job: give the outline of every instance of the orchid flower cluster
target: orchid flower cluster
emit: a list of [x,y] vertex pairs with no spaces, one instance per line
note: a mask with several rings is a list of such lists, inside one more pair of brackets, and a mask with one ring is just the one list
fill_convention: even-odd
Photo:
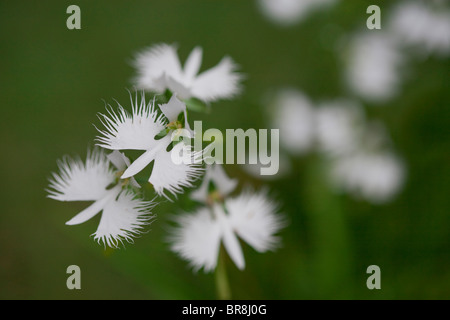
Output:
[[[194,134],[189,125],[187,108],[200,105],[205,106],[216,100],[232,98],[240,92],[242,75],[236,72],[237,66],[230,57],[225,57],[214,67],[199,74],[203,50],[198,46],[191,52],[182,68],[175,45],[159,44],[145,49],[136,55],[134,65],[138,71],[133,83],[139,89],[134,96],[130,93],[131,113],[120,105],[115,109],[108,105],[107,112],[98,116],[103,128],[99,129],[95,147],[88,151],[85,163],[79,158],[66,157],[58,162],[59,172],[53,173],[47,191],[50,198],[61,201],[94,201],[91,205],[66,222],[67,225],[78,225],[101,213],[101,218],[93,239],[115,249],[144,232],[147,225],[155,220],[153,210],[159,199],[164,198],[174,201],[187,189],[196,187],[197,180],[203,179],[199,187],[190,193],[190,198],[201,205],[194,213],[176,214],[176,225],[170,235],[171,249],[190,262],[195,271],[202,268],[207,272],[216,269],[221,244],[238,268],[244,270],[245,262],[239,238],[261,253],[276,248],[279,239],[274,235],[285,225],[276,205],[269,197],[266,191],[254,191],[248,188],[236,196],[229,196],[237,189],[238,181],[227,176],[223,167],[218,164],[204,164],[201,156],[205,150],[196,150],[184,140],[175,139],[184,131]],[[181,152],[189,155],[191,161],[175,164],[172,154]],[[133,162],[125,153],[130,150],[137,150],[142,153]],[[155,195],[150,201],[142,190],[144,186],[153,188]],[[153,99],[146,99],[145,91],[153,93]],[[145,173],[151,166],[151,172],[148,178]],[[164,102],[158,104],[159,98]]]

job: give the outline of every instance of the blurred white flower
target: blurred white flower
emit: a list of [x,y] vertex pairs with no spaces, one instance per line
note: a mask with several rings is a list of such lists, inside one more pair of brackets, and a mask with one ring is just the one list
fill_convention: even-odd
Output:
[[245,269],[245,262],[242,250],[238,237],[247,243],[259,252],[275,249],[279,241],[275,234],[284,226],[284,222],[280,215],[276,213],[276,205],[266,197],[265,192],[254,193],[247,191],[234,198],[226,199],[223,204],[215,203],[212,207],[202,208],[194,213],[181,215],[176,218],[179,225],[173,232],[171,239],[172,243],[172,250],[188,261],[196,271],[203,267],[206,272],[212,271],[216,267],[220,245],[223,244],[229,256],[239,269]]
[[208,203],[209,188],[211,183],[213,184],[215,189],[221,197],[225,197],[235,189],[238,183],[237,179],[232,179],[227,176],[221,164],[213,164],[206,167],[206,172],[203,178],[201,185],[195,191],[191,192],[191,198],[197,201],[204,203]]
[[396,156],[388,152],[380,153],[371,153],[360,151],[334,160],[331,169],[331,176],[333,184],[337,189],[351,194],[356,197],[358,197],[375,204],[381,204],[390,200],[398,193],[402,186],[404,181],[404,165]]
[[[109,150],[144,150],[145,152],[139,157],[126,169],[121,177],[123,179],[131,177],[140,172],[154,160],[154,165],[149,180],[158,194],[166,196],[163,190],[167,190],[174,195],[183,191],[182,187],[192,187],[192,182],[200,176],[203,172],[201,165],[195,158],[189,164],[172,162],[171,152],[180,152],[179,147],[191,149],[191,145],[185,145],[183,139],[170,151],[166,151],[172,141],[171,132],[180,129],[190,130],[186,113],[186,106],[173,95],[169,102],[159,106],[163,114],[159,116],[152,102],[146,103],[144,94],[142,94],[140,104],[137,102],[137,93],[135,101],[131,99],[132,109],[131,115],[120,106],[117,114],[109,109],[109,116],[101,114],[101,120],[106,130],[98,130],[102,136],[97,137],[98,145]],[[156,136],[164,130],[171,131],[160,140]],[[184,114],[184,122],[177,119],[182,113]],[[192,152],[192,157],[197,156]]]
[[258,5],[263,14],[272,21],[282,26],[289,26],[299,22],[309,15],[311,12],[328,6],[338,1],[336,0],[258,0]]
[[271,110],[269,110],[272,121],[272,127],[280,130],[280,145],[290,153],[296,155],[302,154],[308,151],[311,147],[314,140],[314,108],[308,98],[300,91],[293,89],[283,89],[278,92],[270,104]]
[[[122,184],[128,182],[135,187],[140,187],[133,178],[128,181],[117,181],[117,173],[123,171],[130,162],[124,155],[117,151],[107,156],[101,150],[95,149],[88,153],[85,164],[79,159],[65,158],[58,163],[59,174],[53,173],[49,183],[48,197],[60,201],[94,201],[94,203],[65,223],[69,225],[75,225],[83,223],[103,211],[98,228],[94,235],[94,239],[111,247],[116,247],[125,240],[131,242],[133,237],[140,233],[143,228],[153,217],[149,211],[154,205],[152,202],[144,201],[137,198],[131,191],[122,189]],[[115,166],[116,170],[111,169],[111,163]]]
[[395,96],[399,91],[401,82],[400,73],[404,58],[400,52],[397,41],[387,34],[379,32],[368,31],[359,34],[351,40],[349,53],[346,70],[346,81],[352,91],[361,97],[376,103],[383,102]]
[[[272,175],[261,175],[261,168],[266,167],[260,162],[254,164],[246,163],[241,165],[241,168],[249,175],[262,180],[274,180],[279,179],[286,176],[291,172],[292,168],[288,155],[284,152],[280,152],[278,157],[279,163],[279,169],[277,173]],[[266,152],[265,150],[262,152]]]
[[167,89],[177,94],[180,99],[188,99],[192,97],[197,98],[205,102],[209,102],[221,99],[231,98],[240,92],[240,82],[242,78],[240,74],[235,72],[237,66],[230,57],[225,57],[214,67],[199,74],[200,67],[202,59],[202,49],[199,47],[194,48],[187,59],[183,69],[177,54],[177,49],[174,45],[160,44],[148,48],[136,55],[135,64],[138,74],[135,80],[136,86],[141,89],[162,93]]
[[448,7],[444,8],[439,6],[433,7],[431,1],[424,2],[412,1],[407,2],[403,1],[395,7],[389,18],[389,27],[398,41],[406,45],[415,46],[421,52],[426,55],[431,54],[435,54],[439,56],[448,56],[450,53],[450,11]]
[[337,100],[320,104],[316,111],[316,139],[319,151],[329,156],[339,156],[351,152],[358,146],[360,137],[364,128],[364,116],[362,108],[350,101]]

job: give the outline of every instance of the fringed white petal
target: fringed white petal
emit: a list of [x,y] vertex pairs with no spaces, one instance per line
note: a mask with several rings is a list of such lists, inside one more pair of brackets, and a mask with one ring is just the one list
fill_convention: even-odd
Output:
[[246,242],[259,252],[264,252],[268,250],[273,250],[279,244],[279,239],[275,235],[280,229],[284,227],[285,223],[280,215],[276,213],[277,209],[275,204],[267,198],[266,192],[253,193],[247,190],[237,197],[226,200],[225,205],[227,209],[231,225],[240,238]]
[[[201,152],[192,152],[192,148],[190,145],[186,145],[180,142],[169,152],[162,150],[155,155],[155,160],[153,169],[149,179],[149,181],[153,186],[158,195],[168,196],[163,192],[166,190],[175,195],[183,192],[183,187],[193,187],[192,183],[202,175],[204,171],[199,160],[201,157]],[[189,161],[179,163],[175,163],[172,158],[172,153],[188,155]]]
[[178,254],[184,259],[190,262],[191,266],[197,271],[203,267],[206,273],[215,269],[217,262],[220,245],[221,233],[221,229],[216,220],[212,218],[211,212],[206,208],[201,208],[198,212],[191,214],[186,214],[176,217],[179,227],[173,230],[170,240],[172,241],[171,249]]
[[128,242],[133,242],[133,237],[135,237],[143,232],[144,226],[148,225],[154,217],[149,211],[154,207],[154,203],[137,199],[133,193],[129,191],[123,191],[117,198],[113,198],[108,201],[104,207],[101,219],[97,230],[94,234],[94,239],[100,243],[113,248],[117,248],[124,240]]
[[200,187],[191,193],[191,198],[197,201],[205,203],[207,202],[208,194],[208,189],[211,182],[214,184],[218,191],[222,196],[226,196],[233,191],[236,187],[238,183],[237,179],[230,179],[226,174],[222,166],[218,164],[214,164],[206,166],[206,172]]
[[166,75],[169,75],[179,81],[182,77],[182,71],[178,56],[176,47],[173,45],[159,44],[146,49],[137,54],[134,64],[138,71],[138,75],[135,80],[137,87],[141,89],[149,90],[161,93],[167,88],[165,81]]
[[48,197],[60,201],[93,201],[101,199],[107,192],[106,187],[114,181],[114,172],[111,170],[109,161],[102,150],[96,149],[88,153],[85,164],[79,159],[74,159],[67,157],[58,162],[59,174],[53,173],[49,184]]
[[154,103],[150,102],[146,103],[144,94],[142,93],[140,104],[136,95],[134,103],[131,98],[132,110],[132,114],[129,114],[119,103],[119,108],[117,113],[111,110],[107,110],[109,115],[100,114],[99,117],[106,130],[98,130],[101,135],[97,137],[97,145],[107,149],[116,150],[132,149],[135,150],[146,150],[151,148],[158,142],[153,138],[164,128],[166,121],[163,115],[159,115],[154,107]]
[[231,58],[225,56],[218,65],[198,75],[193,81],[191,91],[192,91],[192,95],[206,102],[209,102],[220,99],[233,97],[241,91],[240,84],[242,77],[240,74],[235,72],[237,67]]

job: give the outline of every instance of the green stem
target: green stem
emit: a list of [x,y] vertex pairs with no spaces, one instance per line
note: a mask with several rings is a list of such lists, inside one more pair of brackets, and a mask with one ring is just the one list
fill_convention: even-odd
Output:
[[224,254],[223,250],[220,250],[218,259],[218,263],[215,272],[215,276],[216,288],[217,296],[219,300],[230,300],[231,298],[231,292],[230,288],[227,274],[226,269],[226,263]]
[[326,173],[326,166],[324,162],[317,160],[310,170],[308,176],[310,188],[308,190],[309,208],[308,212],[312,230],[312,239],[314,243],[315,254],[314,259],[316,272],[318,277],[317,281],[321,292],[321,297],[348,297],[350,293],[348,289],[342,289],[350,287],[349,276],[352,264],[351,243],[349,237],[345,211],[339,196],[334,194],[330,189]]

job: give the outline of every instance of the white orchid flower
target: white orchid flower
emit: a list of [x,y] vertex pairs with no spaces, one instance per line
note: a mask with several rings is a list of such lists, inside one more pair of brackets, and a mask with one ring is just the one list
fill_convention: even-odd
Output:
[[[102,211],[102,215],[97,230],[94,234],[94,239],[110,247],[116,247],[125,240],[132,243],[132,237],[141,233],[144,225],[148,224],[153,217],[148,211],[154,206],[153,202],[139,200],[131,191],[122,189],[122,184],[129,183],[135,187],[140,187],[133,178],[126,181],[117,181],[117,173],[123,171],[130,162],[124,155],[117,151],[107,155],[99,149],[95,149],[88,153],[85,164],[79,159],[65,158],[58,164],[59,174],[53,173],[49,183],[48,197],[60,201],[94,201],[94,203],[66,222],[67,226],[80,224],[90,219]],[[111,168],[112,163],[116,170]]]
[[183,69],[177,54],[177,48],[173,45],[159,44],[150,47],[136,55],[135,64],[138,74],[135,80],[136,86],[141,89],[162,93],[167,89],[177,94],[178,97],[182,99],[197,98],[207,103],[217,100],[231,98],[240,92],[240,81],[242,76],[234,71],[238,68],[231,58],[225,57],[214,67],[199,74],[202,58],[202,49],[199,47],[194,48],[187,59]]
[[[138,106],[137,95],[134,104],[131,99],[132,109],[131,115],[120,106],[117,114],[109,110],[109,116],[101,114],[101,120],[106,130],[99,130],[102,136],[97,137],[98,145],[109,150],[144,150],[143,154],[134,161],[124,172],[120,178],[125,179],[133,176],[140,172],[154,160],[154,165],[148,181],[152,184],[156,192],[167,197],[163,191],[167,190],[174,195],[183,192],[183,187],[193,187],[192,183],[204,172],[198,160],[198,153],[192,152],[190,162],[176,163],[172,160],[171,152],[180,152],[180,148],[184,149],[188,154],[192,146],[184,144],[184,139],[170,151],[166,151],[172,141],[172,133],[182,129],[190,131],[186,113],[186,107],[174,94],[167,104],[163,104],[159,106],[163,114],[158,115],[153,103],[146,103],[144,93]],[[158,139],[157,135],[164,130],[169,131],[163,138]],[[179,121],[178,117],[183,112],[185,121]]]
[[206,272],[214,270],[217,264],[220,245],[223,243],[224,247],[232,260],[241,271],[245,268],[245,262],[242,250],[238,237],[247,243],[259,252],[275,249],[279,243],[279,239],[274,235],[284,226],[284,222],[280,215],[276,214],[276,206],[272,201],[268,200],[265,192],[255,193],[247,191],[237,197],[226,199],[223,204],[217,202],[210,208],[204,207],[194,213],[178,216],[177,221],[180,226],[174,230],[171,238],[172,244],[171,248],[184,259],[188,260],[196,271],[203,267]]

